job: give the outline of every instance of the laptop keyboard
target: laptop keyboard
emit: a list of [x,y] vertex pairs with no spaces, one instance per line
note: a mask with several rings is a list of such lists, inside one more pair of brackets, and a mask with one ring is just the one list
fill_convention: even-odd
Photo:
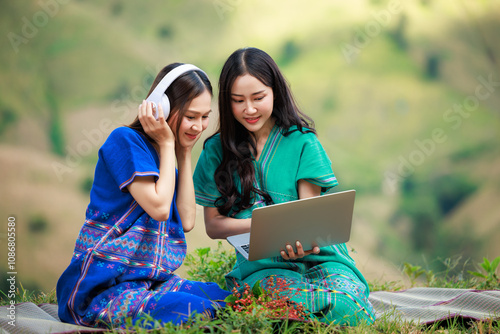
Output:
[[241,245],[241,248],[247,252],[248,254],[249,250],[249,244],[243,244],[245,245]]

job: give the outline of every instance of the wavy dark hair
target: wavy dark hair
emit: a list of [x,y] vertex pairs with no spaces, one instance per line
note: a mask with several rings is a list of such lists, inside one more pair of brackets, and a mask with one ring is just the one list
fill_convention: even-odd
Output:
[[[254,187],[255,181],[255,174],[252,153],[256,153],[256,146],[253,133],[250,132],[234,118],[231,105],[231,89],[236,79],[240,76],[248,74],[256,78],[264,84],[272,89],[274,97],[272,116],[284,135],[289,135],[292,131],[311,132],[316,133],[313,120],[300,111],[289,86],[274,60],[265,52],[256,48],[243,48],[235,51],[227,60],[222,69],[219,81],[219,93],[218,98],[220,118],[219,127],[216,133],[220,133],[223,152],[223,158],[214,175],[218,189],[221,194],[215,204],[220,214],[227,215],[232,211],[236,212],[247,209],[253,205],[255,194],[262,195],[267,204],[273,203],[271,197],[264,189],[260,190]],[[235,171],[241,182],[241,194],[237,188],[235,181]],[[289,130],[295,125],[297,129]]]
[[[192,70],[181,75],[173,81],[171,85],[167,88],[165,92],[169,99],[170,103],[170,113],[167,118],[167,120],[178,112],[179,116],[176,123],[176,133],[177,133],[185,113],[185,107],[195,98],[207,91],[213,96],[213,90],[209,79],[205,73],[199,70]],[[184,64],[182,63],[173,63],[164,67],[157,75],[147,95],[148,96],[166,75],[175,68]],[[154,140],[146,134],[137,116],[132,123],[127,126],[142,133],[152,144]]]

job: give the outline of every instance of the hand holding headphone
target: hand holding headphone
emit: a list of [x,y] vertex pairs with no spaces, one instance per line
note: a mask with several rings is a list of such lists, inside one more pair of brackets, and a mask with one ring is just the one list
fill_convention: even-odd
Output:
[[193,71],[198,70],[206,74],[202,70],[195,66],[190,64],[184,64],[175,68],[165,75],[146,99],[146,101],[152,102],[154,110],[153,110],[155,119],[158,119],[158,105],[161,105],[163,110],[165,119],[167,119],[170,112],[170,102],[166,93],[167,88],[171,85],[173,81],[183,74],[189,71]]

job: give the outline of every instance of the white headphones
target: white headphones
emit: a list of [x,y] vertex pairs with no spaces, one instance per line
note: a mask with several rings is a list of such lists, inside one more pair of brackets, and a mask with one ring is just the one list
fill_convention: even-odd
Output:
[[206,75],[202,70],[195,66],[190,64],[184,64],[175,68],[165,75],[148,97],[145,100],[153,103],[154,111],[154,115],[157,120],[158,118],[158,105],[161,105],[163,110],[165,119],[167,118],[170,112],[170,102],[165,92],[175,79],[176,79],[181,75],[189,71],[198,70],[202,72]]

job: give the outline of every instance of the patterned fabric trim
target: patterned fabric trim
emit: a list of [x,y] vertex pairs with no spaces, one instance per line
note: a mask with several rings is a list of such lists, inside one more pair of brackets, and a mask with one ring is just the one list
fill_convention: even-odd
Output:
[[154,292],[147,293],[144,288],[136,290],[128,290],[110,301],[106,306],[99,314],[97,318],[97,323],[110,324],[114,327],[119,327],[125,325],[124,320],[129,317],[136,318],[143,312],[150,299],[154,296]]
[[196,203],[202,206],[215,207],[215,204],[214,204],[218,197],[219,196],[209,195],[211,194],[202,193],[198,191],[196,191],[195,194]]
[[74,255],[78,256],[85,252],[96,244],[112,227],[108,225],[93,221],[94,220],[86,220],[81,230],[75,245],[75,251]]
[[119,187],[120,190],[124,190],[122,189],[127,186],[134,180],[136,176],[155,176],[159,177],[159,173],[154,171],[148,171],[146,172],[134,172],[130,178],[122,183]]
[[299,292],[303,292],[312,293],[317,292],[330,293],[343,295],[348,297],[351,301],[355,303],[356,305],[372,322],[375,321],[375,316],[372,315],[372,313],[368,312],[366,308],[358,302],[356,298],[355,298],[350,294],[344,291],[326,288],[312,288],[306,289],[294,288],[290,288],[290,290],[294,290]]
[[92,254],[96,257],[99,258],[111,261],[116,261],[120,262],[129,266],[132,266],[140,268],[147,268],[152,269],[160,271],[158,272],[172,273],[172,271],[161,266],[157,264],[156,264],[141,262],[132,261],[125,257],[119,257],[115,255],[107,255],[96,250],[94,250]]
[[[272,130],[266,143],[266,147],[264,147],[258,162],[258,166],[259,164],[261,169],[262,183],[261,187],[267,183],[267,175],[269,171],[268,165],[272,161],[275,154],[277,148],[283,137],[280,134],[280,128],[275,124]],[[267,171],[264,173],[262,172]]]
[[326,188],[331,188],[338,185],[339,184],[337,178],[332,174],[328,174],[330,175],[322,176],[317,178],[311,179],[303,179],[313,184]]

